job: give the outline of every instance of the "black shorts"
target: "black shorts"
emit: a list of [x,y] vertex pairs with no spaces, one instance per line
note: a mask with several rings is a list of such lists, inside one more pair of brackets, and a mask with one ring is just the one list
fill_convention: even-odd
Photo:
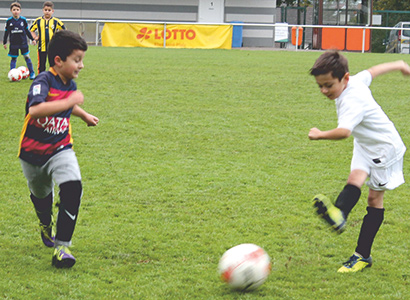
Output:
[[8,56],[16,58],[19,56],[19,49],[22,55],[26,55],[30,53],[28,46],[23,46],[19,48],[10,48],[9,51]]

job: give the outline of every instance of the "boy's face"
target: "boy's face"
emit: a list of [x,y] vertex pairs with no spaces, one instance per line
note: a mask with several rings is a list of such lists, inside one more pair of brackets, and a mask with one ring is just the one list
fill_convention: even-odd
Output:
[[50,19],[52,16],[54,12],[53,8],[49,6],[45,6],[43,9],[43,12],[44,16],[46,19]]
[[340,80],[337,78],[333,77],[331,72],[329,72],[329,73],[321,75],[315,76],[316,81],[319,86],[321,93],[325,95],[329,99],[333,100],[339,97],[346,87],[349,79],[349,73],[346,73],[342,79]]
[[83,61],[85,55],[85,51],[81,50],[75,50],[65,59],[67,60],[63,61],[58,57],[58,64],[56,61],[56,65],[58,68],[59,74],[62,79],[66,82],[72,79],[77,78],[80,71],[84,66]]
[[15,19],[18,19],[20,15],[21,11],[21,9],[19,7],[15,6],[14,5],[11,9],[12,14]]

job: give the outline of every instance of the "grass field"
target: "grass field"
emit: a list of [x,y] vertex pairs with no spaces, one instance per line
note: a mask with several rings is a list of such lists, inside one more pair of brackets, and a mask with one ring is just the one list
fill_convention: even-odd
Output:
[[[7,77],[9,59],[4,51],[0,57],[0,299],[410,299],[409,243],[410,191],[408,183],[385,195],[385,220],[373,246],[374,267],[357,274],[337,274],[336,270],[353,253],[366,206],[367,188],[363,187],[360,201],[349,217],[347,231],[339,236],[331,233],[313,213],[311,198],[318,193],[324,193],[334,199],[344,186],[349,170],[353,138],[341,141],[308,141],[307,134],[311,127],[330,129],[336,126],[335,104],[323,97],[308,71],[320,52],[251,51],[245,50],[188,50],[90,47],[85,59],[85,67],[77,81],[78,87],[85,95],[84,109],[100,118],[100,125],[89,129],[80,119],[72,119],[75,149],[82,170],[84,193],[72,249],[78,263],[70,270],[56,270],[51,265],[52,251],[42,245],[35,214],[17,156],[19,137],[23,122],[26,96],[31,82],[9,83]],[[272,258],[272,273],[264,285],[252,293],[232,292],[220,279],[216,268],[220,257],[228,248],[241,243],[254,243],[264,248]],[[410,146],[410,129],[408,121],[410,79],[396,73],[377,78],[372,85],[373,94],[396,125],[406,144]],[[410,61],[409,55],[346,53],[353,74],[374,64],[399,59]],[[410,172],[410,162],[406,155],[404,171],[408,178]],[[31,56],[35,64],[36,50],[32,48]],[[24,59],[20,57],[17,65],[24,65]]]

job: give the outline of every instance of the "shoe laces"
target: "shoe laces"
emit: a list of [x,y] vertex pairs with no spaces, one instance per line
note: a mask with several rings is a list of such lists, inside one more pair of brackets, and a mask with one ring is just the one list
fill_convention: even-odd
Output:
[[40,228],[42,232],[47,238],[51,238],[52,231],[52,227],[51,223],[50,225],[45,225],[41,223],[40,224]]
[[70,254],[71,256],[71,252],[68,247],[63,245],[60,245],[56,247],[57,251],[59,252],[63,252],[67,254]]
[[360,257],[355,255],[353,255],[349,258],[350,259],[343,264],[347,267],[351,267],[360,260]]

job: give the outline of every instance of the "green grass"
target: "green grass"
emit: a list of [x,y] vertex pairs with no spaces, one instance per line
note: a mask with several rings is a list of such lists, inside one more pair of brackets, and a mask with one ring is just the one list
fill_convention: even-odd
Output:
[[[324,193],[335,199],[348,177],[353,139],[341,141],[308,141],[307,134],[311,127],[330,129],[336,126],[335,104],[323,97],[308,71],[320,52],[251,51],[239,50],[194,50],[91,47],[86,54],[85,67],[77,81],[78,87],[85,95],[84,109],[100,118],[100,125],[89,129],[80,119],[72,118],[75,148],[82,172],[84,191],[78,224],[74,234],[72,251],[78,262],[71,270],[56,270],[51,265],[52,251],[42,245],[35,215],[17,156],[18,142],[23,121],[26,96],[31,82],[9,83],[7,79],[9,60],[5,51],[0,58],[0,163],[0,298],[5,299],[410,299],[410,278],[408,248],[410,196],[407,183],[385,197],[386,217],[373,248],[374,267],[358,274],[342,275],[335,272],[353,252],[366,206],[367,190],[364,186],[361,199],[349,217],[347,231],[339,236],[332,234],[313,214],[311,199],[316,193]],[[272,259],[272,272],[266,283],[256,291],[245,294],[232,291],[218,278],[217,265],[220,257],[229,247],[246,242],[258,244],[266,250]],[[409,79],[396,73],[377,78],[372,85],[373,94],[400,131],[406,144],[410,145],[410,129],[408,125]],[[399,55],[347,53],[353,74],[374,64],[409,57]],[[410,166],[406,155],[404,170],[409,175]],[[36,52],[33,47],[31,55],[35,63]],[[25,64],[21,56],[17,65]]]

